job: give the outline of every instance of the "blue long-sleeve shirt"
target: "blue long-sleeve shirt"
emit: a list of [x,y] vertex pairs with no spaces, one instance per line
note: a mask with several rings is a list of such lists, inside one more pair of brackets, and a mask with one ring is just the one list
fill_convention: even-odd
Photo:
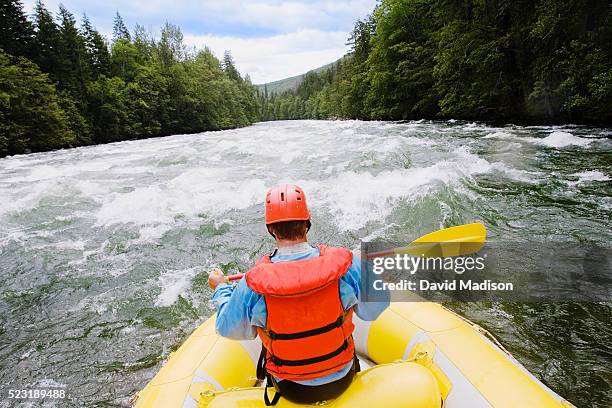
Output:
[[[244,278],[235,286],[223,283],[217,286],[211,300],[217,307],[216,330],[221,336],[237,340],[254,339],[257,335],[256,327],[266,328],[267,312],[266,306],[263,296],[252,291],[247,285]],[[340,280],[340,295],[342,304],[345,310],[354,307],[354,311],[361,319],[371,321],[376,319],[389,304],[388,300],[381,302],[360,302],[361,260],[354,255],[353,261],[348,271]],[[319,249],[305,243],[286,248],[282,248],[271,258],[271,262],[278,262],[309,259],[320,255]],[[313,386],[324,384],[340,379],[347,374],[353,363],[349,363],[336,372],[313,380],[297,381],[301,384]]]

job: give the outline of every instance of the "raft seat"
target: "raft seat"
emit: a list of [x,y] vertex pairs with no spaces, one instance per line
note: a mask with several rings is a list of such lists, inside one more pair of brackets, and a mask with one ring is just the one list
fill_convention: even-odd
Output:
[[[421,365],[411,362],[398,362],[371,367],[359,373],[351,385],[339,398],[320,404],[329,407],[362,407],[407,408],[440,408],[442,399],[438,383],[430,371]],[[264,407],[262,388],[247,388],[212,394],[207,402],[205,394],[199,403],[210,408],[241,407]],[[277,408],[294,407],[304,407],[281,398],[276,406]]]

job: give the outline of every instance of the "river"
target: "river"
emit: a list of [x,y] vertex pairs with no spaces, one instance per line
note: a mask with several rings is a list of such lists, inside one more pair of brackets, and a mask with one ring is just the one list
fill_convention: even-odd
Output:
[[[246,270],[255,258],[273,247],[262,223],[262,200],[266,187],[285,180],[303,186],[313,211],[312,241],[356,247],[361,239],[386,238],[401,242],[446,226],[482,220],[492,240],[560,239],[609,245],[612,237],[612,130],[574,126],[545,127],[495,126],[457,121],[435,122],[286,121],[261,123],[242,129],[116,143],[0,159],[0,378],[3,406],[7,389],[64,386],[71,397],[57,406],[121,406],[156,373],[165,357],[182,343],[194,328],[214,312],[208,303],[207,269],[218,264],[230,273]],[[580,407],[608,407],[612,396],[611,303],[477,303],[453,304],[455,310],[490,330],[515,357],[548,386]]]

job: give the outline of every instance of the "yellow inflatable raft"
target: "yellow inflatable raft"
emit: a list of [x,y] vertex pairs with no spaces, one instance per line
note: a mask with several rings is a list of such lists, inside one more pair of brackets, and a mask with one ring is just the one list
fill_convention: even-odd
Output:
[[[426,302],[394,303],[374,322],[365,322],[356,317],[354,338],[362,369],[348,390],[336,400],[324,402],[328,407],[395,407],[416,408],[543,407],[569,408],[573,406],[540,382],[481,328],[438,304]],[[261,347],[259,340],[247,341],[231,341],[215,334],[215,320],[214,315],[200,326],[168,360],[155,377],[135,397],[135,406],[140,408],[253,407],[263,407],[263,388],[257,385],[256,366]],[[280,398],[277,408],[299,406]]]

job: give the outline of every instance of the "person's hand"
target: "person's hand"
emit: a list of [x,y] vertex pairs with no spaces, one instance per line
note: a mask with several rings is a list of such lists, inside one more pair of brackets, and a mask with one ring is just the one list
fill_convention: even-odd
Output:
[[218,268],[215,268],[209,272],[208,284],[214,291],[218,285],[222,283],[227,283],[228,279],[224,274],[222,270]]

